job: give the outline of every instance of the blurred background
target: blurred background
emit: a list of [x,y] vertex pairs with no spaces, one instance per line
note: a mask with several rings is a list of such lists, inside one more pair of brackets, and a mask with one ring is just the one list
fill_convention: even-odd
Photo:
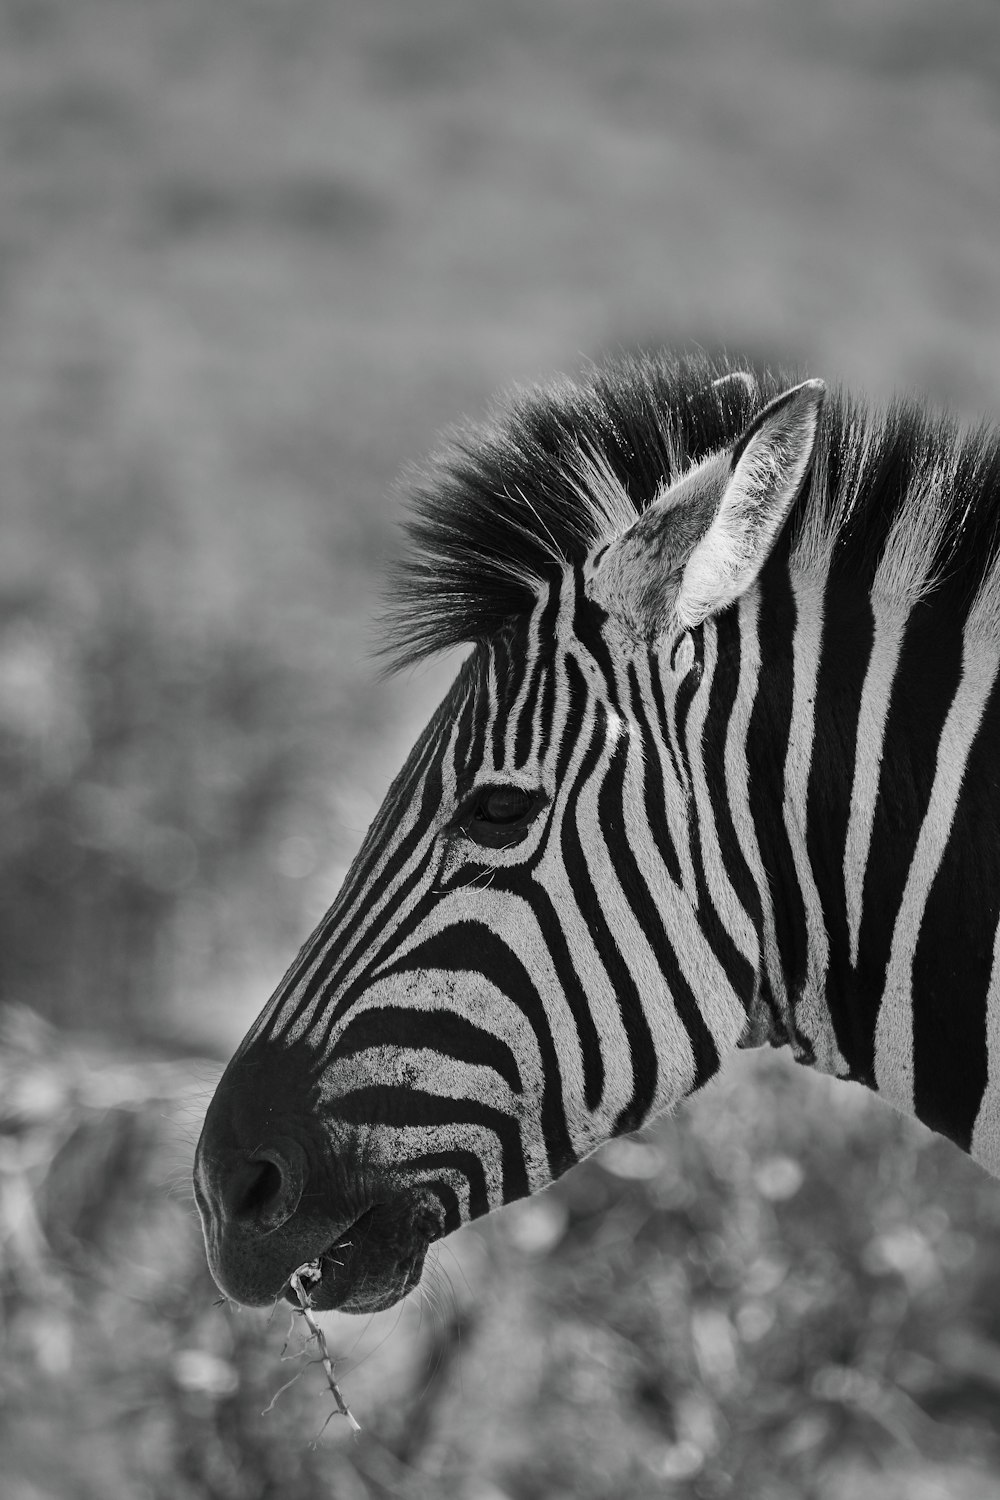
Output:
[[421,1294],[380,1318],[324,1320],[361,1437],[334,1418],[320,1370],[311,1366],[261,1415],[301,1363],[281,1362],[288,1321],[216,1306],[187,1183],[193,1146],[218,1069],[329,902],[391,777],[454,669],[453,660],[387,683],[376,681],[371,624],[384,565],[397,549],[399,471],[428,452],[442,424],[482,411],[491,391],[633,345],[724,346],[885,394],[916,387],[973,419],[1000,406],[1000,9],[987,0],[223,0],[1,0],[0,27],[0,1413],[3,1500],[558,1499],[562,1497],[971,1500],[1000,1494],[1000,1189],[951,1148],[854,1089],[809,1076],[776,1057],[747,1058],[689,1108],[639,1140],[617,1142],[546,1194],[446,1242]]

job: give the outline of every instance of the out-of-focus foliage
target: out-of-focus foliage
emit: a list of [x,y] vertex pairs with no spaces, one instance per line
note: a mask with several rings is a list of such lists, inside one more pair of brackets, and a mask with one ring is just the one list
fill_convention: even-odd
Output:
[[157,1012],[197,966],[223,963],[235,940],[226,895],[243,886],[242,922],[254,921],[253,893],[240,878],[243,862],[266,863],[286,824],[305,818],[300,806],[308,768],[300,749],[303,730],[291,717],[298,675],[292,662],[275,663],[267,642],[216,635],[206,642],[166,629],[133,600],[112,599],[97,614],[73,610],[58,600],[7,596],[0,630],[0,995],[34,1003],[51,1016],[155,1028]]
[[995,1495],[1000,1473],[1000,1191],[963,1158],[863,1097],[766,1058],[745,1065],[643,1141],[621,1141],[542,1196],[446,1242],[420,1296],[367,1324],[329,1316],[344,1391],[365,1430],[357,1442],[334,1420],[319,1371],[310,1368],[261,1415],[298,1364],[280,1361],[289,1321],[216,1307],[186,1182],[200,1114],[218,1068],[195,1054],[231,1048],[321,910],[449,669],[388,686],[375,682],[368,623],[391,538],[393,476],[449,419],[480,409],[489,391],[628,341],[724,343],[884,393],[913,384],[970,414],[999,407],[1000,17],[992,2],[793,0],[343,0],[10,0],[0,6],[0,980],[0,1298],[2,1500],[267,1500],[271,1497],[538,1500],[564,1496],[968,1500]]
[[139,1494],[161,1500],[351,1497],[656,1497],[852,1500],[857,1496],[973,1500],[993,1495],[1000,1459],[1000,1206],[994,1185],[947,1146],[893,1116],[862,1092],[798,1073],[780,1058],[745,1060],[681,1116],[640,1138],[616,1141],[544,1194],[441,1245],[421,1291],[402,1308],[365,1321],[332,1314],[325,1320],[342,1387],[364,1431],[354,1440],[332,1406],[286,1306],[265,1317],[220,1306],[208,1279],[186,1183],[186,1146],[216,1068],[63,1036],[24,1010],[4,1013],[0,1038],[0,1296],[6,1357],[0,1375],[0,1439],[11,1500]]

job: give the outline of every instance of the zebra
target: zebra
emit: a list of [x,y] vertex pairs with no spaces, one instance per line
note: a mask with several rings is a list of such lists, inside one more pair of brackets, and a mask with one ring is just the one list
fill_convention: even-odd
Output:
[[738,1047],[787,1046],[796,1061],[866,1085],[1000,1174],[1000,436],[902,399],[880,410],[838,388],[729,359],[627,355],[513,397],[451,440],[415,486],[407,552],[391,588],[385,647],[395,668],[459,645],[468,649],[454,682],[395,780],[334,902],[226,1068],[207,1113],[194,1171],[211,1272],[225,1296],[249,1306],[273,1302],[303,1263],[317,1264],[313,1306],[364,1313],[389,1307],[418,1283],[428,1246],[460,1225],[542,1189],[609,1138],[636,1130],[703,1086]]

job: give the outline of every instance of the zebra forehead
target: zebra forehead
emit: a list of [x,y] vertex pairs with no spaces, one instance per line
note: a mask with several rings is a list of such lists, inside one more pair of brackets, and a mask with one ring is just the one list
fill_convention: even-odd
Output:
[[[530,616],[544,583],[568,567],[582,567],[592,550],[623,532],[663,491],[705,458],[735,441],[760,407],[800,378],[798,373],[759,369],[747,379],[748,361],[664,354],[623,357],[591,368],[576,380],[563,379],[515,394],[497,404],[485,422],[455,432],[411,485],[407,551],[391,577],[383,651],[393,669],[457,645],[493,640],[504,627]],[[999,610],[997,496],[1000,491],[1000,434],[989,425],[961,433],[952,418],[902,400],[880,411],[836,389],[827,399],[811,481],[799,498],[770,564],[840,573],[906,607],[944,587],[968,608]]]

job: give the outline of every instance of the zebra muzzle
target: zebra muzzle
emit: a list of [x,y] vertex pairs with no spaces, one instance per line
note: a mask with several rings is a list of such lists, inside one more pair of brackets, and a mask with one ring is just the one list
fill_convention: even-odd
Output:
[[[318,1257],[320,1278],[310,1286],[311,1306],[318,1311],[337,1309],[352,1313],[373,1313],[393,1306],[419,1283],[429,1244],[443,1233],[439,1218],[429,1206],[400,1196],[391,1201],[379,1203],[366,1210]],[[283,1296],[296,1307],[299,1299],[287,1283]]]

